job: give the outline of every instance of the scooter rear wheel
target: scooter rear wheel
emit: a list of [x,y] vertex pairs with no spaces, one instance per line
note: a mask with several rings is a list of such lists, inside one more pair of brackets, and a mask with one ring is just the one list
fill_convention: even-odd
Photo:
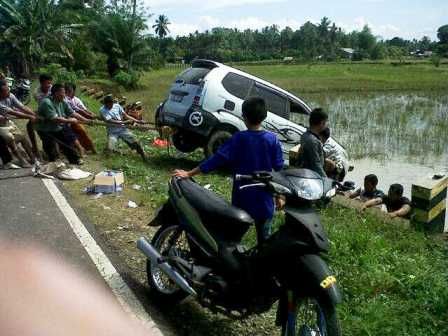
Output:
[[[152,240],[151,243],[156,250],[163,256],[179,256],[183,258],[188,259],[190,255],[190,251],[185,231],[175,224],[171,226],[163,226],[157,231]],[[147,262],[147,276],[149,285],[152,290],[152,294],[161,299],[162,304],[163,303],[171,304],[182,300],[189,295],[178,286],[166,275],[162,272],[158,266],[154,264],[148,259]]]

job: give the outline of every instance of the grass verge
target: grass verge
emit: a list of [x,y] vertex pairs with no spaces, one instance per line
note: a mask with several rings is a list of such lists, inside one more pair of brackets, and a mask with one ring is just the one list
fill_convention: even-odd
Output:
[[[383,335],[387,334],[404,335],[448,335],[448,288],[446,284],[448,278],[447,247],[445,242],[438,238],[426,236],[422,233],[389,224],[367,214],[362,216],[357,211],[331,206],[322,211],[323,222],[331,241],[331,251],[327,258],[330,265],[337,277],[344,294],[344,300],[338,309],[345,335]],[[122,169],[126,176],[126,189],[121,195],[93,199],[82,191],[91,181],[64,182],[64,186],[83,209],[109,247],[113,249],[133,273],[134,280],[146,287],[145,260],[135,247],[136,239],[142,235],[151,238],[155,231],[146,226],[155,209],[167,199],[167,184],[171,172],[176,168],[192,168],[203,158],[200,152],[181,157],[151,145],[155,135],[151,133],[138,134],[151,159],[148,163],[142,163],[139,157],[123,146],[124,155],[107,156],[100,154],[87,158],[84,169],[95,172],[105,169]],[[273,335],[279,332],[274,326],[274,311],[242,321],[232,321],[220,315],[215,315],[200,307],[190,299],[165,313],[178,335]],[[231,180],[225,174],[218,173],[196,178],[200,184],[211,184],[212,189],[226,197],[230,196]],[[105,129],[91,126],[90,131],[100,151],[105,148]],[[249,246],[256,240],[252,229],[244,239]],[[140,206],[136,209],[126,208],[127,200],[133,200]],[[87,103],[96,111],[98,107],[98,102],[87,99]],[[132,189],[133,184],[141,185],[141,190]],[[278,219],[276,225],[282,222]]]

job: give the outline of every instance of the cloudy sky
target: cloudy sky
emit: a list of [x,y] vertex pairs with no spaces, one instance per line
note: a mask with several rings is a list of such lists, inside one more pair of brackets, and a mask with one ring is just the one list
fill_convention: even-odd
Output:
[[151,21],[159,14],[166,14],[172,23],[169,27],[171,32],[171,36],[186,35],[197,30],[201,32],[217,26],[244,29],[248,28],[259,29],[268,25],[277,24],[282,28],[289,26],[294,29],[299,28],[305,21],[319,22],[322,17],[326,16],[346,31],[359,30],[366,24],[370,26],[374,34],[386,38],[397,36],[408,38],[420,38],[426,35],[435,40],[437,28],[448,23],[448,0],[314,0],[309,1],[299,0],[144,0],[151,13],[155,14]]

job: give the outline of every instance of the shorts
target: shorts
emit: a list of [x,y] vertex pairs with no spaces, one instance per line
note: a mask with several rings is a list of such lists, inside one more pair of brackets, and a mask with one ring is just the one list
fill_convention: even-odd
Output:
[[134,135],[126,128],[118,128],[120,129],[116,129],[112,132],[108,132],[108,141],[107,148],[112,151],[115,147],[115,146],[119,139],[123,140],[126,144],[132,148],[134,148],[137,143],[138,143]]
[[23,134],[22,133],[15,123],[10,120],[8,120],[6,124],[2,126],[0,126],[0,137],[2,137],[6,142],[13,141],[16,135],[18,136]]

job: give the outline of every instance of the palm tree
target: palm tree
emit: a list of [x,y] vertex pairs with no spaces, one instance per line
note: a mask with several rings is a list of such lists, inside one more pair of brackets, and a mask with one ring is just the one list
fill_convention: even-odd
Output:
[[18,1],[4,0],[0,0],[0,29],[3,33],[0,37],[0,43],[5,44],[14,51],[14,56],[19,60],[22,70],[25,74],[29,74],[33,66],[41,62],[49,51],[55,52],[64,57],[72,57],[66,45],[66,42],[77,26],[65,23],[59,11],[56,0],[22,0]]
[[[113,13],[108,13],[90,24],[90,33],[93,40],[95,49],[107,55],[109,62],[116,63],[121,63],[126,66],[126,70],[132,70],[133,63],[141,63],[144,54],[148,52],[147,44],[145,40],[146,36],[144,33],[147,28],[142,17],[138,16],[128,15],[128,13],[118,12]],[[114,76],[114,71],[110,71],[110,75]]]
[[154,28],[156,33],[159,37],[161,39],[163,38],[170,32],[168,28],[168,25],[171,24],[169,21],[168,17],[164,15],[159,15],[158,19],[156,20],[156,24],[155,24],[151,27]]

